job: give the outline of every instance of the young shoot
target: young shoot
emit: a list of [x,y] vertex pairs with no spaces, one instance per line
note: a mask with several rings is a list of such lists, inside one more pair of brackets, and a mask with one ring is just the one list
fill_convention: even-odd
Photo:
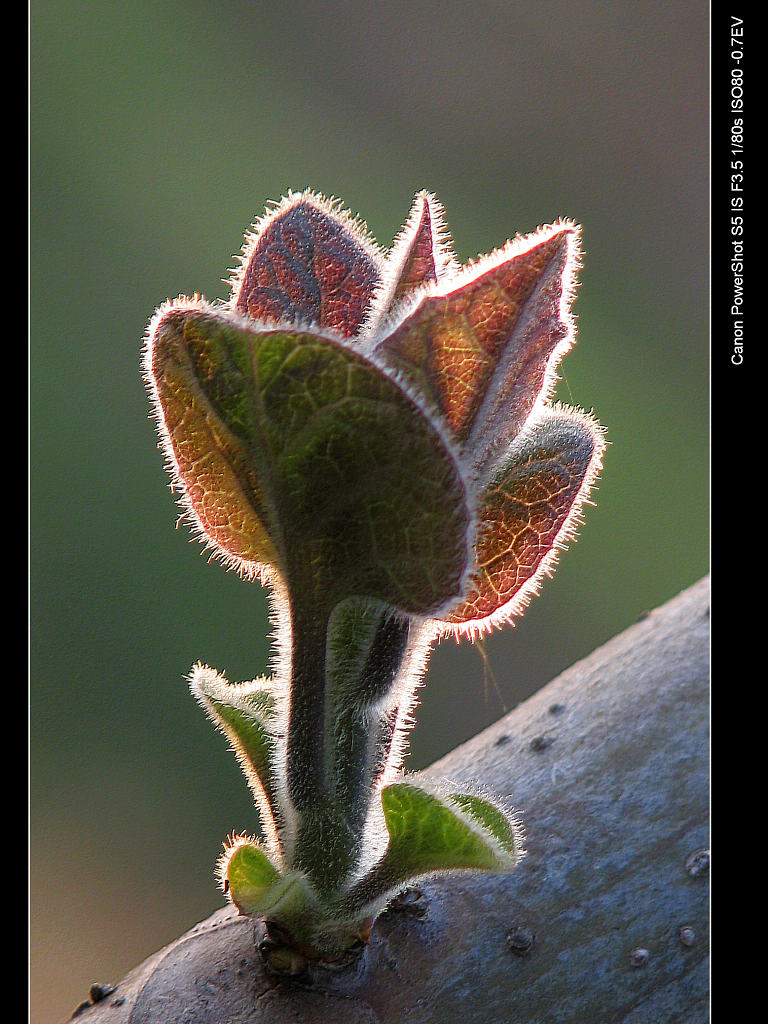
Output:
[[191,691],[234,749],[258,806],[261,838],[232,836],[219,863],[219,882],[240,913],[266,920],[265,960],[273,970],[299,975],[318,963],[340,963],[359,954],[378,915],[409,883],[443,872],[509,871],[522,857],[521,826],[500,800],[474,789],[437,785],[401,771],[417,693],[433,641],[444,635],[477,638],[521,613],[575,531],[601,465],[604,433],[588,413],[551,403],[558,363],[575,341],[571,306],[579,257],[579,228],[565,220],[516,239],[465,267],[456,262],[437,198],[422,191],[388,253],[338,203],[305,191],[288,195],[249,230],[226,303],[182,296],[162,304],[149,323],[144,352],[144,373],[168,470],[191,528],[227,566],[269,588],[276,639],[272,675],[237,684],[201,663],[190,672]]

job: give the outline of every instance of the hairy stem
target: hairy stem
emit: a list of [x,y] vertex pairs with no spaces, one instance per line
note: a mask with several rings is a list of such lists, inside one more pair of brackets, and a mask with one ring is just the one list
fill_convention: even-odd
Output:
[[296,608],[292,616],[292,664],[288,740],[289,795],[300,817],[292,864],[308,872],[321,894],[338,888],[358,864],[381,755],[376,742],[382,716],[377,706],[392,688],[408,649],[410,620],[385,606],[351,600],[336,608],[330,617],[305,614]]
[[333,678],[330,682],[329,720],[331,740],[328,753],[333,764],[334,793],[339,801],[357,809],[359,820],[363,821],[370,802],[371,791],[379,763],[379,753],[376,742],[386,711],[382,712],[378,706],[391,690],[406,655],[411,625],[408,618],[385,609],[380,614],[369,644],[361,653],[359,668],[338,686]]
[[313,813],[324,799],[327,787],[324,769],[325,737],[325,688],[328,617],[311,605],[304,607],[300,602],[293,602],[291,610],[291,661],[290,690],[287,739],[287,764],[288,794],[295,808],[301,816]]

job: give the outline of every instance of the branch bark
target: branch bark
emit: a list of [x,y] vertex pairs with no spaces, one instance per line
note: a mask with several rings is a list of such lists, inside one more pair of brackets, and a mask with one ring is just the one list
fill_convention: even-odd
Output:
[[403,1024],[438,1024],[463,1020],[479,1024],[697,1024],[708,1021],[708,583],[704,579],[578,663],[500,721],[432,766],[427,775],[477,781],[516,808],[526,825],[528,856],[511,875],[456,875],[424,883],[419,894],[379,918],[363,961],[356,968],[322,972],[310,988],[266,975],[256,948],[263,927],[225,907],[146,961],[103,997],[77,1011],[77,1024]]

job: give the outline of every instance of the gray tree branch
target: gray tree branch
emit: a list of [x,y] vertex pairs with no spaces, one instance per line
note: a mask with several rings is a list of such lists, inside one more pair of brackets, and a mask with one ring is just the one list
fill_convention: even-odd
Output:
[[354,969],[321,972],[311,988],[266,975],[256,946],[263,927],[224,908],[140,965],[113,990],[77,1012],[78,1024],[448,1024],[701,1024],[708,1020],[708,581],[704,579],[571,668],[500,721],[432,766],[427,775],[477,781],[517,809],[526,826],[528,855],[519,868],[510,875],[456,875],[431,881],[377,921],[364,960]]

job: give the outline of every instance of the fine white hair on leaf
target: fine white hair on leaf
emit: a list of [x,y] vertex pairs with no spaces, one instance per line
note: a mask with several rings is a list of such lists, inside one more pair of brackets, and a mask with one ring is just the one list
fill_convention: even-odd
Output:
[[232,903],[232,894],[229,888],[227,874],[229,863],[238,849],[244,846],[251,845],[261,848],[261,845],[256,837],[244,832],[238,833],[230,832],[222,845],[223,849],[216,860],[215,877],[221,890],[227,895],[228,902]]
[[[142,354],[142,375],[150,397],[151,407],[151,417],[155,422],[159,440],[158,444],[170,479],[170,489],[178,495],[177,502],[181,510],[179,520],[188,524],[193,538],[203,544],[204,551],[210,551],[212,557],[219,561],[229,570],[233,570],[248,580],[257,579],[264,584],[269,581],[273,568],[263,563],[245,560],[227,551],[211,539],[189,495],[180,470],[162,402],[159,394],[153,366],[154,348],[158,332],[163,322],[172,313],[198,313],[219,317],[225,312],[220,307],[196,294],[191,297],[182,295],[162,303],[150,320],[145,336]],[[247,323],[242,317],[235,319],[229,316],[238,325]]]
[[229,303],[233,308],[238,301],[248,263],[268,228],[277,220],[299,205],[306,205],[321,213],[354,239],[371,261],[380,275],[383,262],[383,251],[369,230],[367,224],[344,207],[342,201],[334,197],[327,197],[308,188],[298,191],[289,190],[287,194],[278,201],[269,201],[267,210],[253,221],[246,233],[240,254],[235,256],[236,264],[226,282],[230,286],[231,294]]
[[[219,323],[227,323],[256,337],[282,333],[303,334],[326,341],[351,353],[353,357],[367,363],[391,382],[427,421],[451,459],[463,488],[469,519],[466,541],[467,550],[465,573],[459,585],[461,594],[465,591],[469,581],[474,533],[477,526],[476,495],[472,480],[474,472],[470,462],[461,452],[440,414],[427,408],[424,399],[402,373],[395,371],[374,353],[367,355],[355,348],[352,342],[336,330],[319,326],[298,318],[290,321],[254,320],[235,309],[211,303],[197,295],[190,298],[182,295],[161,305],[152,317],[146,333],[143,356],[144,377],[152,404],[152,416],[156,422],[160,446],[166,468],[171,478],[171,489],[178,494],[177,502],[181,510],[180,520],[188,524],[193,538],[201,543],[211,557],[249,581],[257,580],[263,585],[273,585],[277,567],[261,562],[246,560],[227,550],[210,538],[190,497],[179,467],[152,366],[154,344],[160,326],[170,313],[197,313],[214,316]],[[435,614],[445,611],[456,600],[452,596]]]
[[[571,310],[577,284],[577,272],[581,264],[581,227],[573,221],[563,220],[540,228],[534,234],[516,238],[487,258],[492,265],[500,265],[523,254],[560,235],[564,238],[566,246],[564,265],[559,273],[560,291],[558,309],[558,317],[562,330],[562,336],[549,354],[540,388],[526,421],[535,417],[542,409],[550,404],[558,379],[558,368],[563,358],[574,345],[576,338],[575,319]],[[500,359],[485,387],[483,400],[476,414],[473,428],[465,445],[481,475],[487,479],[487,461],[493,454],[492,439],[488,437],[489,425],[493,413],[499,405],[508,372],[508,359],[515,357],[514,346],[508,345],[505,352],[510,354]],[[547,274],[543,273],[540,280],[526,301],[514,329],[514,335],[524,334],[526,329],[535,328],[536,314],[536,302],[539,294],[547,285]]]
[[518,235],[490,253],[479,256],[463,265],[452,264],[437,281],[424,283],[414,294],[388,313],[387,318],[377,326],[375,342],[380,344],[391,334],[424,302],[431,298],[447,297],[469,285],[498,267],[522,256],[560,234],[567,234],[570,238],[568,259],[563,278],[563,295],[561,301],[561,314],[570,319],[570,309],[575,293],[577,272],[580,265],[580,245],[581,227],[574,221],[563,218],[550,224],[541,226],[529,234]]
[[[407,220],[388,251],[379,246],[365,223],[345,209],[340,200],[308,189],[290,191],[279,201],[268,203],[265,212],[251,224],[228,280],[230,298],[209,302],[198,294],[168,300],[157,309],[147,328],[142,353],[142,373],[149,392],[161,450],[181,512],[179,519],[190,524],[193,536],[202,542],[210,555],[249,580],[258,580],[268,587],[271,634],[270,675],[234,684],[215,670],[198,662],[189,675],[190,689],[211,720],[229,740],[247,778],[260,811],[265,838],[264,844],[243,832],[230,834],[216,872],[220,883],[226,889],[227,866],[234,853],[246,843],[262,848],[280,870],[301,865],[317,882],[326,868],[319,862],[307,868],[306,851],[316,839],[314,809],[307,811],[305,821],[291,800],[288,784],[287,749],[292,700],[300,699],[292,690],[294,647],[294,613],[299,595],[289,592],[285,576],[289,562],[280,517],[291,514],[292,505],[280,498],[279,477],[267,457],[242,472],[243,458],[236,430],[223,440],[218,436],[228,428],[225,416],[215,405],[216,389],[204,389],[206,378],[195,362],[187,363],[187,356],[198,354],[195,343],[181,351],[186,342],[172,334],[186,315],[211,317],[219,329],[234,328],[256,339],[273,333],[292,334],[296,345],[314,338],[316,349],[337,346],[349,353],[347,368],[357,359],[368,365],[365,373],[378,372],[393,386],[389,393],[378,379],[385,396],[399,409],[409,411],[420,432],[432,431],[429,465],[451,482],[450,496],[465,502],[469,524],[464,536],[459,529],[452,543],[458,556],[464,544],[465,568],[455,594],[429,615],[414,616],[359,594],[347,595],[361,606],[359,619],[348,619],[339,633],[344,652],[334,651],[330,639],[325,666],[316,666],[326,688],[326,706],[316,717],[326,716],[325,752],[350,751],[351,771],[338,771],[339,806],[333,808],[337,827],[355,821],[356,833],[363,829],[358,860],[348,871],[346,892],[357,886],[361,893],[365,888],[367,873],[373,869],[369,909],[376,913],[401,886],[382,892],[382,886],[391,884],[392,876],[378,870],[390,842],[382,802],[382,790],[399,780],[419,788],[444,804],[441,814],[448,809],[487,845],[477,862],[492,866],[491,870],[506,870],[524,855],[524,831],[518,818],[506,801],[478,786],[404,775],[403,763],[422,683],[433,644],[446,637],[475,639],[522,613],[544,578],[553,573],[559,554],[575,536],[600,470],[606,442],[603,430],[588,412],[552,404],[559,363],[575,341],[575,321],[571,310],[581,258],[581,230],[575,222],[563,219],[507,241],[503,246],[462,266],[456,262],[442,206],[433,193],[423,190],[415,194]],[[489,523],[494,505],[490,496],[505,466],[526,467],[515,445],[534,447],[537,429],[560,419],[548,436],[557,452],[571,451],[572,461],[562,467],[569,486],[564,495],[575,495],[571,504],[550,502],[556,525],[543,527],[536,556],[524,569],[536,568],[514,594],[491,613],[461,622],[449,621],[453,609],[459,616],[463,601],[477,600],[476,608],[493,607],[493,602],[480,603],[491,591],[470,597],[479,570],[477,548],[487,499]],[[474,387],[474,403],[464,420],[440,409],[449,407],[431,375],[425,388],[421,387],[422,356],[409,354],[418,349],[412,333],[416,326],[429,325],[430,319],[461,304],[442,301],[465,289],[470,291],[469,299],[486,294],[484,281],[475,289],[472,285],[499,268],[489,283],[489,295],[498,281],[511,310],[509,314],[503,301],[496,309],[501,325],[493,345],[482,386],[468,373],[465,379],[457,372],[450,387]],[[268,309],[315,310],[311,302],[294,301],[281,292],[277,302],[271,303],[261,285],[270,273],[262,268],[260,245],[269,258],[269,245],[285,245],[293,255],[311,252],[301,244],[294,252],[294,228],[298,228],[298,235],[340,243],[345,257],[359,257],[363,283],[353,297],[359,303],[352,320],[334,319],[334,324],[354,322],[352,337],[299,316],[256,319],[238,308]],[[203,414],[191,426],[183,417],[174,442],[174,413],[169,411],[170,423],[166,420],[161,393],[170,406],[182,396],[192,405],[190,418]],[[193,477],[200,462],[199,451],[218,459],[214,467],[225,483],[220,483],[202,467],[197,485],[210,488],[195,507]],[[305,255],[299,257],[324,289],[335,271]],[[254,499],[252,489],[236,490],[258,463],[259,482],[267,493]],[[211,511],[222,494],[231,514],[226,527],[219,529]],[[331,793],[337,763],[328,757],[321,802]],[[356,781],[355,771],[368,779],[356,804],[348,780]],[[341,924],[326,907],[328,919],[319,924],[316,936],[325,929],[329,934]],[[447,388],[451,370],[435,356],[440,386]],[[348,718],[340,724],[331,716],[337,696]],[[252,383],[255,391],[270,386],[268,374],[261,378],[254,370]],[[505,580],[506,590],[494,589],[499,601],[526,572]],[[298,209],[284,236],[280,226],[270,235],[270,229]],[[507,563],[499,567],[499,576],[488,576],[489,587],[497,587]],[[460,350],[454,333],[445,344],[452,354]],[[194,429],[210,429],[202,444],[195,438]],[[267,449],[271,443],[273,422],[263,431]],[[432,531],[436,543],[448,543],[436,526]],[[243,496],[254,506],[252,520],[246,504],[236,502]],[[533,469],[522,479],[520,495],[533,476]],[[406,627],[390,629],[390,614]],[[504,556],[512,556],[519,548],[515,539]],[[266,559],[262,562],[238,556],[234,551]],[[537,526],[536,514],[530,510],[527,525]],[[367,750],[356,764],[353,754],[357,748]],[[167,334],[161,334],[166,317],[178,318],[167,326]],[[429,877],[442,872],[430,870],[412,877]],[[584,441],[580,447],[569,446],[567,438]],[[519,272],[505,265],[520,259]],[[249,444],[260,434],[257,429],[248,434]],[[359,397],[350,383],[347,398]],[[157,379],[153,369],[153,355],[157,351]],[[359,365],[347,377],[364,374]],[[230,708],[252,716],[247,721]],[[359,742],[361,727],[369,731]],[[359,449],[349,446],[350,459]],[[468,615],[474,607],[470,604],[462,610]],[[253,292],[243,292],[247,280]],[[221,543],[211,539],[205,525]],[[247,350],[247,339],[241,338],[243,350]],[[238,513],[243,521],[232,526]],[[409,797],[404,787],[399,799]],[[163,349],[154,349],[160,337]],[[298,572],[291,579],[305,580]],[[454,418],[459,421],[455,430],[451,425]],[[440,444],[448,456],[443,460]],[[405,324],[403,333],[392,337]],[[533,251],[546,245],[538,255]],[[260,780],[259,771],[269,780]]]
[[530,432],[543,420],[553,415],[561,416],[572,420],[588,430],[594,445],[592,455],[578,491],[549,549],[531,576],[510,599],[487,616],[461,622],[443,621],[436,617],[435,628],[439,636],[453,636],[458,641],[464,638],[473,640],[491,632],[495,628],[504,624],[515,624],[511,621],[522,614],[533,597],[537,595],[544,580],[552,576],[557,566],[560,555],[577,535],[583,520],[583,507],[593,503],[588,499],[596,486],[601,469],[606,444],[604,428],[597,422],[591,413],[557,404],[538,410],[536,415],[527,421],[525,431]]
[[423,190],[416,194],[411,210],[405,224],[396,237],[382,267],[381,278],[372,298],[368,312],[355,340],[365,348],[373,346],[380,335],[382,324],[393,316],[392,300],[400,280],[404,265],[410,254],[425,212],[429,215],[432,262],[438,282],[456,271],[459,266],[453,254],[450,235],[445,221],[443,208],[433,193]]
[[[215,705],[219,702],[247,712],[252,710],[247,698],[263,691],[275,699],[274,712],[276,718],[281,703],[280,696],[268,677],[259,677],[246,682],[230,683],[223,674],[199,662],[193,666],[188,678],[191,693],[217,728],[227,739],[242,769],[257,805],[268,851],[272,857],[282,863],[281,841],[278,832],[281,823],[276,816],[276,810],[269,799],[266,786],[274,784],[278,781],[271,772],[269,780],[261,778],[253,768],[241,747],[236,733],[222,717]],[[271,723],[265,718],[264,727],[272,735]]]

